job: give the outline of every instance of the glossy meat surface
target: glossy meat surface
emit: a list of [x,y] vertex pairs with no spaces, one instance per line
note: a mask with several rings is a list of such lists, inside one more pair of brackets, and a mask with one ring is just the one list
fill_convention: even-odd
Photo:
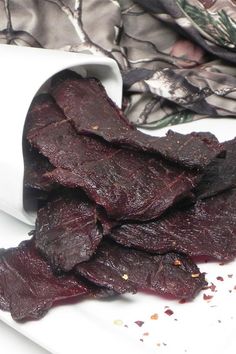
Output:
[[1,250],[0,255],[0,308],[11,312],[12,318],[18,321],[37,319],[41,318],[52,307],[54,303],[63,300],[76,297],[80,298],[82,296],[95,294],[93,287],[85,284],[87,283],[73,275],[67,275],[55,276],[50,267],[46,262],[36,251],[32,241],[25,241],[17,247],[6,250]]
[[139,289],[151,290],[163,295],[166,294],[180,299],[184,298],[189,299],[193,298],[206,284],[203,273],[202,275],[197,266],[187,257],[183,255],[175,253],[168,253],[164,255],[152,255],[145,252],[123,247],[113,242],[103,240],[94,256],[89,261],[81,263],[75,267],[77,272],[89,280],[100,286],[108,287],[119,293],[123,293],[129,291],[133,292]]
[[232,139],[234,140],[227,141],[222,144],[226,151],[226,157],[222,159],[223,158],[217,158],[208,166],[200,183],[197,187],[196,192],[198,198],[204,198],[212,196],[220,192],[231,188],[236,187],[236,139]]
[[166,137],[152,137],[137,130],[129,123],[124,115],[108,97],[105,90],[99,81],[93,78],[88,78],[84,79],[76,76],[72,77],[65,75],[58,83],[53,86],[51,92],[56,102],[64,112],[67,119],[72,121],[78,133],[98,136],[109,142],[119,146],[125,146],[137,150],[156,154],[186,167],[200,169],[204,168],[217,156],[222,152],[223,149],[215,137],[214,142],[206,137],[202,137],[197,134],[189,134],[185,135],[173,132],[169,132]]
[[179,167],[172,165],[161,159],[155,159],[134,151],[115,148],[91,137],[79,136],[67,120],[59,123],[52,124],[42,129],[30,139],[30,143],[41,153],[48,158],[52,165],[57,168],[47,175],[53,181],[70,188],[81,188],[98,204],[105,208],[109,216],[118,219],[133,219],[146,220],[154,218],[160,215],[170,206],[187,195],[196,185],[199,179],[199,173],[185,170]]
[[204,200],[200,200],[193,206],[171,212],[163,218],[152,222],[127,224],[113,229],[110,236],[116,241],[126,246],[133,247],[151,252],[156,252],[163,253],[173,251],[182,252],[192,256],[209,256],[223,261],[233,259],[236,255],[236,189],[225,192]]
[[77,264],[90,258],[95,251],[102,238],[102,234],[98,227],[97,223],[96,206],[92,203],[75,192],[71,193],[61,193],[61,195],[53,198],[42,208],[38,211],[36,223],[35,240],[36,247],[45,257],[54,269],[60,269],[65,271],[69,271]]

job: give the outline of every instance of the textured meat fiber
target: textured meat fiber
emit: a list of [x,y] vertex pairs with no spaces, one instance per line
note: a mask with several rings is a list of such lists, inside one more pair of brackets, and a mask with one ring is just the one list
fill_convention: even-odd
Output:
[[95,288],[87,284],[79,278],[73,275],[67,275],[55,276],[50,267],[46,262],[36,251],[32,241],[25,241],[16,248],[12,248],[7,250],[1,250],[0,257],[0,309],[10,311],[13,319],[20,321],[40,318],[52,307],[55,302],[71,298],[96,294]]
[[177,133],[169,132],[166,137],[152,137],[140,132],[130,125],[122,113],[108,97],[105,90],[99,81],[93,78],[89,78],[85,79],[77,77],[68,77],[65,76],[53,86],[51,92],[57,103],[64,112],[66,117],[72,121],[78,133],[92,135],[96,135],[111,143],[117,144],[120,146],[126,146],[130,148],[147,152],[156,153],[169,160],[190,168],[196,168],[200,169],[204,168],[217,156],[222,153],[223,149],[216,139],[212,140],[205,136],[203,137],[197,134],[192,134],[184,135]]
[[91,202],[83,198],[76,193],[61,193],[62,195],[54,198],[38,211],[36,223],[35,240],[36,247],[46,258],[53,267],[53,268],[60,269],[67,271],[71,270],[75,265],[90,258],[95,251],[102,238],[102,234],[97,225],[96,206]]
[[47,158],[40,154],[35,150],[29,149],[25,149],[24,158],[24,186],[27,188],[31,188],[36,190],[45,191],[50,191],[54,188],[54,184],[49,181],[48,179],[44,178],[44,174],[53,170],[54,168],[50,163]]
[[231,188],[236,187],[236,139],[232,139],[234,140],[227,141],[222,144],[226,151],[226,156],[224,159],[220,158],[217,158],[208,166],[200,183],[197,187],[196,192],[198,198],[205,198],[216,194],[227,189]]
[[167,294],[180,299],[184,298],[189,299],[193,298],[206,284],[203,273],[202,275],[197,266],[187,257],[183,255],[175,253],[170,253],[163,255],[153,255],[140,251],[123,247],[115,243],[103,240],[94,256],[89,261],[81,263],[76,266],[75,270],[89,280],[100,286],[108,287],[119,293],[123,293],[129,291],[133,292],[138,289],[152,290],[162,295]]
[[36,96],[32,102],[28,112],[25,124],[24,131],[24,136],[30,136],[35,134],[40,129],[44,127],[49,124],[61,121],[65,119],[64,115],[60,108],[56,104],[52,97],[48,94],[42,94],[37,96]]
[[163,253],[171,251],[182,252],[192,256],[206,256],[213,257],[219,260],[230,260],[234,258],[236,254],[236,190],[229,190],[210,198],[204,200],[200,200],[192,207],[182,210],[178,210],[171,212],[163,218],[155,221],[141,224],[136,223],[123,225],[114,229],[111,233],[112,238],[123,245],[137,248],[151,252],[158,252]]
[[38,131],[37,135],[30,138],[30,143],[44,155],[58,169],[47,175],[54,181],[64,186],[73,188],[80,187],[98,204],[103,206],[110,217],[121,219],[134,219],[145,220],[154,218],[162,214],[168,207],[188,194],[191,189],[196,186],[199,179],[199,173],[184,170],[176,166],[172,166],[161,159],[154,159],[133,151],[115,148],[94,138],[78,135],[68,121],[52,124]]

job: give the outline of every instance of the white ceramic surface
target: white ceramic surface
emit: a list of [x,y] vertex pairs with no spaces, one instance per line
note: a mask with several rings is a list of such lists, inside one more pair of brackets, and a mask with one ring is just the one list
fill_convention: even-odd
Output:
[[24,211],[23,204],[23,180],[24,168],[22,150],[22,134],[26,115],[33,98],[42,85],[51,77],[59,71],[70,68],[84,76],[90,76],[97,77],[102,83],[111,99],[119,106],[121,105],[122,91],[122,83],[121,76],[116,62],[108,58],[84,54],[71,53],[60,51],[4,45],[0,45],[0,96],[1,100],[0,109],[0,172],[0,209],[33,226],[35,219],[35,214],[30,215]]
[[[215,283],[217,292],[213,292],[209,289],[202,291],[194,301],[183,304],[148,294],[125,295],[112,300],[87,300],[76,304],[63,306],[52,309],[44,318],[38,321],[18,324],[13,321],[8,313],[0,312],[0,319],[54,354],[76,354],[80,353],[87,354],[95,353],[112,354],[130,353],[141,354],[198,354],[202,353],[221,354],[235,354],[236,348],[235,328],[236,324],[236,261],[223,265],[216,263],[203,263],[199,265],[202,271],[207,272],[206,277],[210,284]],[[176,131],[187,133],[191,131],[211,131],[222,141],[233,138],[236,133],[236,120],[226,119],[208,119],[175,127]],[[7,247],[16,245],[22,240],[27,238],[27,232],[31,229],[24,224],[2,213],[0,217],[0,247]],[[163,135],[167,129],[159,131],[152,131],[153,135]],[[168,316],[165,312],[168,307],[173,311],[173,315]],[[214,297],[208,300],[203,298],[203,294]],[[134,323],[141,320],[143,323]]]

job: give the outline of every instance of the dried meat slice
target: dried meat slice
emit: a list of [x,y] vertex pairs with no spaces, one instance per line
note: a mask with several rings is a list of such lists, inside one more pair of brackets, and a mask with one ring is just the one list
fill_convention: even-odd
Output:
[[236,190],[226,191],[213,197],[198,201],[192,207],[173,211],[161,219],[152,222],[127,224],[121,226],[113,229],[110,235],[115,241],[125,246],[132,247],[150,252],[159,253],[172,252],[170,251],[182,252],[192,256],[206,256],[223,261],[232,260],[236,255]]
[[129,291],[135,291],[139,289],[151,290],[162,295],[169,295],[179,299],[192,299],[206,284],[203,273],[202,275],[198,268],[188,257],[181,254],[173,253],[168,253],[164,255],[152,255],[145,252],[123,247],[113,242],[103,240],[94,256],[89,261],[81,263],[75,267],[75,271],[82,275],[90,281],[100,286],[107,287],[112,289],[119,293],[123,293]]
[[64,75],[53,87],[51,92],[56,102],[64,112],[67,119],[73,122],[78,133],[83,134],[99,136],[108,142],[121,146],[125,146],[136,150],[154,153],[160,155],[165,158],[189,168],[196,168],[201,169],[206,167],[214,158],[222,153],[223,149],[216,139],[212,140],[197,134],[190,134],[184,135],[170,131],[166,137],[152,137],[137,130],[130,125],[120,109],[111,101],[101,83],[97,80],[93,78],[84,78],[68,75]]
[[42,208],[38,211],[36,223],[35,240],[35,246],[45,257],[54,269],[60,269],[65,271],[69,271],[77,264],[90,258],[95,251],[102,238],[102,233],[98,226],[96,212],[96,208],[95,204],[86,199],[82,196],[75,192],[71,193],[60,193],[60,195],[53,198]]
[[226,151],[226,156],[224,159],[220,158],[216,158],[206,169],[204,172],[204,175],[201,181],[197,187],[196,192],[197,197],[201,199],[209,197],[214,195],[225,190],[230,189],[236,186],[236,138],[232,140],[227,141],[222,144]]
[[187,195],[191,189],[195,187],[199,179],[199,173],[185,170],[179,167],[171,165],[161,159],[155,159],[134,151],[115,148],[91,137],[79,136],[68,122],[64,121],[50,125],[40,130],[37,135],[30,138],[30,143],[54,165],[56,169],[47,175],[50,179],[66,187],[75,188],[81,188],[98,204],[103,206],[110,217],[118,219],[135,219],[146,220],[154,218],[160,215],[170,206]]
[[47,192],[51,191],[54,187],[54,184],[49,181],[48,179],[44,178],[44,174],[53,170],[54,168],[50,163],[47,158],[40,154],[35,150],[29,149],[25,149],[24,158],[24,187]]
[[[65,274],[58,276],[54,275],[50,267],[42,257],[37,253],[32,240],[21,243],[18,247],[0,251],[0,308],[6,311],[10,311],[13,319],[18,321],[33,320],[41,318],[55,303],[62,300],[74,298],[80,298],[86,296],[95,296],[101,292],[99,288],[88,284],[80,278],[72,274]],[[103,295],[105,289],[101,289]]]
[[24,129],[24,136],[32,136],[37,133],[37,131],[49,124],[61,121],[65,119],[64,115],[60,108],[56,104],[52,97],[48,94],[40,94],[34,98],[32,102],[27,115],[25,124]]

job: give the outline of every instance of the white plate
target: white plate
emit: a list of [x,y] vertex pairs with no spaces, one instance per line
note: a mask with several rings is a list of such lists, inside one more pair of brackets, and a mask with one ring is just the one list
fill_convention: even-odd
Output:
[[[235,328],[236,324],[236,262],[232,262],[226,265],[219,265],[219,263],[206,263],[200,264],[201,270],[206,272],[207,280],[215,284],[217,292],[213,292],[209,289],[201,292],[195,300],[189,303],[182,304],[155,296],[143,294],[127,295],[111,300],[88,300],[72,305],[66,305],[52,309],[44,318],[38,321],[18,324],[13,321],[8,313],[0,311],[0,319],[2,320],[52,353],[65,354],[81,353],[86,354],[96,353],[111,354],[132,353],[139,354],[143,353],[188,354],[210,353],[219,354],[223,352],[230,354],[235,354],[236,348]],[[174,130],[184,133],[192,131],[211,131],[222,141],[233,138],[236,134],[236,120],[230,119],[209,119],[174,127]],[[6,247],[15,246],[22,240],[27,238],[28,227],[22,223],[1,212],[0,217],[0,247]],[[152,135],[163,135],[167,128],[160,131],[151,131]],[[165,313],[167,306],[175,313],[170,316]],[[203,300],[203,294],[214,296],[211,300]],[[139,325],[135,321],[143,321]]]

